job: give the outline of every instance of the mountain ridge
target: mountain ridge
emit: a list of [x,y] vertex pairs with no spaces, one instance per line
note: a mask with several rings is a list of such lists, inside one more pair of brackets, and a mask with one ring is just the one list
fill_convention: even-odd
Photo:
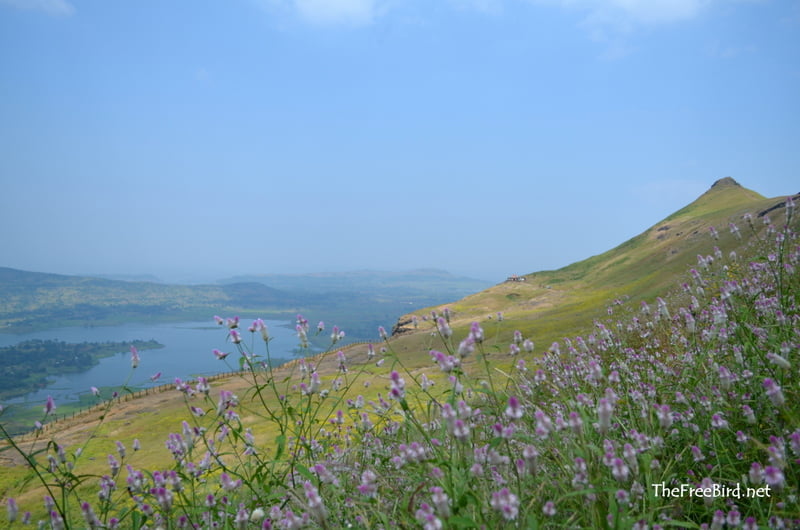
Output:
[[496,312],[504,312],[504,318],[514,320],[526,336],[541,336],[549,343],[562,336],[580,332],[580,326],[571,324],[557,332],[559,323],[575,322],[586,316],[591,323],[615,298],[651,299],[674,287],[674,279],[697,263],[697,255],[705,255],[714,244],[726,253],[742,245],[729,227],[733,222],[742,232],[749,229],[742,217],[749,212],[755,219],[753,230],[763,230],[763,222],[757,218],[767,212],[775,212],[784,207],[786,196],[769,198],[742,186],[734,178],[726,177],[716,181],[695,200],[633,237],[604,252],[556,269],[532,272],[519,277],[523,281],[507,281],[451,303],[430,307],[420,312],[401,316],[395,326],[395,334],[407,334],[414,331],[410,324],[414,315],[440,313],[446,306],[452,311],[453,325],[464,327],[471,321],[485,321]]

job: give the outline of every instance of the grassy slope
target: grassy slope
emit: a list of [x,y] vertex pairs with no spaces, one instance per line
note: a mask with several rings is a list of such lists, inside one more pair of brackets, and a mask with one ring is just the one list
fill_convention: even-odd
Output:
[[[483,321],[489,347],[507,345],[514,328],[537,341],[536,351],[544,351],[552,341],[583,332],[591,324],[592,318],[605,314],[607,303],[615,297],[650,300],[674,286],[675,276],[696,265],[696,255],[709,249],[709,226],[717,226],[720,236],[719,247],[725,251],[735,247],[738,243],[728,231],[727,224],[734,221],[746,232],[741,216],[748,211],[755,215],[780,203],[783,199],[768,199],[728,181],[722,181],[694,202],[636,237],[605,253],[557,270],[528,274],[526,282],[504,283],[448,305],[454,313],[453,325],[456,337],[462,337],[471,321]],[[176,392],[169,392],[115,406],[84,453],[95,461],[87,463],[99,474],[106,473],[105,455],[115,452],[113,441],[140,438],[144,447],[157,449],[137,454],[135,465],[152,468],[168,464],[169,455],[162,447],[168,433],[177,431],[181,422],[187,415],[182,396]],[[391,339],[393,350],[404,356],[406,365],[430,367],[428,349],[443,349],[439,338],[431,336],[429,323]],[[61,421],[51,433],[66,446],[75,447],[83,443],[96,424],[99,414],[81,416],[77,421]],[[0,482],[0,496],[10,489],[15,492],[26,472],[9,452],[0,450],[0,464],[5,465]],[[372,376],[371,386],[360,390],[367,399],[374,399],[378,391],[386,392],[387,380],[385,374]],[[225,388],[244,396],[248,385],[234,379],[214,383],[214,389]],[[364,345],[344,349],[349,362],[356,365],[365,361]],[[506,321],[502,327],[506,331],[496,334],[486,317],[503,310]],[[328,381],[336,371],[336,357],[332,355],[319,368]],[[261,440],[270,439],[270,426],[260,424],[256,433]],[[41,492],[31,492],[20,499],[41,497]],[[288,377],[290,367],[282,369]],[[428,313],[439,306],[417,314]]]
[[[537,350],[545,350],[551,343],[564,337],[582,333],[598,317],[606,313],[608,307],[616,298],[649,301],[675,287],[675,278],[696,265],[699,253],[707,254],[712,242],[710,227],[716,227],[720,238],[715,243],[724,253],[736,248],[739,242],[730,232],[728,223],[735,222],[744,234],[749,230],[741,217],[746,213],[752,213],[759,229],[762,223],[757,214],[783,202],[783,198],[768,199],[741,186],[731,179],[722,179],[695,201],[637,236],[606,252],[554,271],[545,271],[528,274],[525,282],[506,282],[448,305],[454,313],[453,328],[463,332],[472,321],[484,322],[498,311],[502,311],[505,319],[514,323],[514,327],[537,342]],[[415,332],[397,339],[401,342],[421,343]],[[446,306],[436,306],[416,314],[422,315],[434,310],[440,311]]]

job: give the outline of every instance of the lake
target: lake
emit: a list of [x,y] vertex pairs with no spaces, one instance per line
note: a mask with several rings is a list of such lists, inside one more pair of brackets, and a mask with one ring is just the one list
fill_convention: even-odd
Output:
[[[34,339],[63,341],[67,343],[144,340],[154,339],[165,348],[140,351],[140,364],[132,373],[127,385],[139,388],[151,387],[173,382],[175,378],[187,380],[200,375],[207,376],[238,369],[238,354],[234,345],[226,340],[228,329],[211,321],[158,324],[130,324],[102,327],[69,327],[22,334],[0,334],[0,346],[10,346],[26,340]],[[21,397],[6,400],[4,404],[21,403],[42,404],[51,395],[57,403],[76,402],[80,395],[89,393],[92,386],[98,387],[123,385],[131,372],[131,352],[126,351],[100,360],[98,364],[84,372],[58,376],[45,388]],[[281,321],[265,321],[271,337],[270,354],[275,364],[295,358],[298,341],[293,322]],[[245,344],[250,344],[251,334],[246,330],[251,320],[243,320],[241,332]],[[265,350],[260,334],[256,332],[255,353],[263,355]],[[226,362],[217,359],[211,352],[215,349],[231,353]],[[150,377],[159,372],[163,375],[153,382]]]

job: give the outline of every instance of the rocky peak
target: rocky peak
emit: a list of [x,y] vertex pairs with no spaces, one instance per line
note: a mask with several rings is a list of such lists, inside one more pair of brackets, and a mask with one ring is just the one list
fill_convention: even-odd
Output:
[[737,187],[741,188],[741,186],[736,180],[731,177],[725,177],[718,180],[712,184],[711,188],[720,187]]

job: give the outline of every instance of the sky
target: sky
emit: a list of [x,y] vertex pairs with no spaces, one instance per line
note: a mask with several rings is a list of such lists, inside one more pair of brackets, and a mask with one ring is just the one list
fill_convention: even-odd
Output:
[[432,267],[487,280],[560,267],[616,247],[695,199],[726,175],[769,198],[800,192],[800,0],[0,0],[0,266],[67,274],[152,274],[167,281],[208,282],[235,274],[331,272],[367,269],[395,271]]

